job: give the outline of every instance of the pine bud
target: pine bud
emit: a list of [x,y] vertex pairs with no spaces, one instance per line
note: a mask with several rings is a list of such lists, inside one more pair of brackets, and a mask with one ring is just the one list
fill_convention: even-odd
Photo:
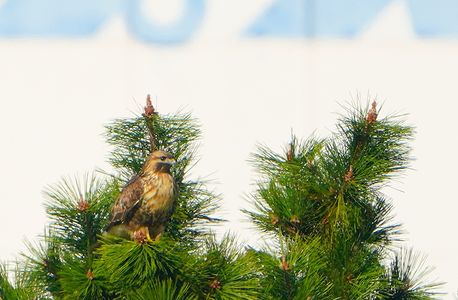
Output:
[[151,97],[148,93],[146,101],[146,106],[144,108],[144,112],[143,116],[148,117],[152,116],[153,114],[157,114],[157,113],[154,108],[152,104]]
[[286,226],[286,229],[289,233],[293,235],[297,233],[297,228],[296,228],[292,226],[288,226],[287,228]]
[[314,167],[314,160],[312,158],[308,158],[306,164],[307,162],[307,167],[311,169],[312,168]]
[[344,182],[348,182],[352,180],[353,178],[353,171],[352,166],[351,164],[347,172],[344,176]]
[[292,161],[294,157],[294,155],[292,150],[291,148],[289,149],[288,150],[286,155],[287,161]]
[[210,287],[213,289],[220,289],[221,287],[221,282],[216,278],[210,283]]
[[376,105],[377,105],[376,101],[373,101],[372,106],[367,115],[366,120],[368,124],[370,124],[374,123],[377,119],[378,114],[377,113]]
[[271,221],[272,225],[274,225],[278,224],[279,220],[278,216],[274,215],[273,213],[271,216]]
[[289,145],[289,147],[287,151],[286,156],[287,161],[292,161],[294,159],[295,155],[295,151],[294,142],[292,141]]
[[285,256],[282,256],[281,259],[281,266],[282,270],[287,271],[289,270],[289,265],[286,260]]
[[89,280],[93,280],[94,276],[93,272],[90,270],[88,270],[86,274],[86,276]]
[[328,224],[329,220],[328,217],[325,217],[321,220],[321,224],[324,225]]
[[134,236],[133,236],[135,241],[139,244],[145,244],[147,241],[147,236],[144,230],[139,230],[134,232]]
[[290,222],[293,223],[297,224],[301,222],[300,221],[297,215],[293,215],[290,219]]
[[90,207],[89,202],[88,202],[81,197],[77,204],[77,210],[81,212],[84,212],[85,211]]

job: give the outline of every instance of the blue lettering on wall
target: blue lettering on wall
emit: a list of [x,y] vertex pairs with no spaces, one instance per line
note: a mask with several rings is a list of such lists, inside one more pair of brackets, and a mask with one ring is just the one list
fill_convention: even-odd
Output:
[[179,43],[188,40],[198,28],[203,17],[205,9],[205,0],[184,0],[184,11],[180,18],[170,25],[159,25],[144,15],[141,10],[142,0],[33,0],[7,0],[0,8],[0,37],[83,37],[93,34],[116,13],[122,14],[125,18],[129,30],[140,40],[152,43]]
[[408,0],[410,10],[414,29],[418,36],[428,38],[458,38],[458,0]]
[[189,39],[198,28],[204,15],[205,7],[205,0],[186,0],[182,16],[172,24],[160,26],[154,23],[154,21],[144,15],[141,8],[142,0],[128,0],[129,5],[127,5],[126,14],[127,25],[130,31],[139,39],[145,42],[152,43],[178,43]]
[[[390,0],[276,0],[268,9],[259,16],[246,32],[249,36],[266,37],[282,37],[325,38],[329,37],[346,38],[352,38],[365,29],[386,6],[393,1]],[[458,0],[406,0],[412,19],[414,29],[419,37],[458,37]]]
[[[86,37],[95,33],[116,14],[123,16],[129,31],[138,39],[147,43],[168,44],[182,43],[190,39],[200,26],[206,10],[206,0],[182,0],[184,4],[183,14],[172,23],[165,25],[159,24],[145,14],[141,7],[145,0],[5,0],[4,4],[0,6],[0,37]],[[393,0],[276,0],[268,8],[259,15],[243,34],[255,37],[336,38],[354,38],[371,24],[375,19]],[[434,38],[458,38],[458,0],[404,0],[409,10],[413,28],[419,37]]]
[[10,37],[28,37],[32,36],[45,37],[83,37],[95,33],[103,23],[107,21],[119,7],[119,1],[115,0],[100,0],[96,1],[92,0],[64,1],[60,0],[7,0],[0,8],[0,35]]
[[317,37],[353,37],[381,11],[390,1],[390,0],[322,0],[277,0],[265,13],[260,16],[248,30],[249,35],[257,36],[300,37],[312,38]]

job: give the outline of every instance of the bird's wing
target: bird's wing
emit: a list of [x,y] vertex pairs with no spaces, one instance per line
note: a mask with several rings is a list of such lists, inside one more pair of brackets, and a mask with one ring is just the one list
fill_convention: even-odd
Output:
[[112,210],[112,217],[110,223],[107,227],[107,231],[112,227],[119,224],[123,223],[127,223],[133,216],[136,211],[141,205],[143,193],[144,189],[142,180],[139,176],[135,176],[127,183],[123,189]]

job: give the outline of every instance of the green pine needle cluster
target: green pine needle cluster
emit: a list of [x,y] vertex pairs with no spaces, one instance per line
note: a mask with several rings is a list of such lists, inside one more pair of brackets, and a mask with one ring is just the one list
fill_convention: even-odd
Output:
[[[392,252],[396,241],[400,239],[400,225],[391,223],[392,204],[382,192],[392,178],[409,167],[409,143],[413,135],[413,127],[406,126],[402,118],[394,116],[379,118],[376,106],[351,108],[339,119],[336,132],[328,138],[311,137],[304,142],[293,136],[284,153],[275,153],[267,147],[260,147],[251,160],[259,172],[257,189],[252,198],[253,209],[244,211],[266,238],[266,246],[259,249],[239,244],[231,234],[216,238],[210,227],[223,221],[215,216],[219,199],[202,179],[190,179],[189,172],[196,162],[196,147],[201,131],[196,121],[188,114],[159,115],[148,102],[144,115],[115,120],[106,126],[106,140],[113,147],[107,158],[115,170],[113,174],[101,171],[75,178],[67,178],[45,189],[45,207],[50,221],[39,241],[27,243],[28,251],[13,265],[0,265],[0,300],[50,299],[144,299],[173,300],[294,299],[320,300],[333,299],[434,299],[441,284],[429,283],[426,276],[430,270],[423,265],[423,259],[411,251]],[[149,154],[158,148],[175,156],[177,163],[171,170],[179,188],[179,196],[174,214],[160,239],[152,242],[130,241],[104,233],[109,220],[111,208],[125,183],[140,170]]]

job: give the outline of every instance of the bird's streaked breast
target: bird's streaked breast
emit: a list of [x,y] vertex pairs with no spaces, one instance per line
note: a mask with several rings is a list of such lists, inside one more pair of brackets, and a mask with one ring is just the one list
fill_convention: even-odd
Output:
[[162,211],[167,211],[171,209],[173,205],[174,193],[174,181],[173,177],[169,174],[165,173],[155,173],[152,177],[145,180],[144,189],[144,197],[143,197],[145,205],[153,212]]

